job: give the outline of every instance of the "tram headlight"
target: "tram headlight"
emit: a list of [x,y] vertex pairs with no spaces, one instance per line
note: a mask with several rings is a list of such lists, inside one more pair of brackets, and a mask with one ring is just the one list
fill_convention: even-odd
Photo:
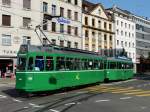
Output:
[[31,81],[33,80],[33,77],[28,77],[28,80]]

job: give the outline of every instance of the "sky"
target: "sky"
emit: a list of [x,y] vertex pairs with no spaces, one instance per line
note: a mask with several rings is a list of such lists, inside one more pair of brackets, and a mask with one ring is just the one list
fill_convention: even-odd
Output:
[[116,6],[122,9],[127,10],[137,15],[150,18],[150,0],[88,0],[91,2],[97,3],[101,3],[103,4],[105,8],[109,8],[113,6],[113,4],[118,5]]

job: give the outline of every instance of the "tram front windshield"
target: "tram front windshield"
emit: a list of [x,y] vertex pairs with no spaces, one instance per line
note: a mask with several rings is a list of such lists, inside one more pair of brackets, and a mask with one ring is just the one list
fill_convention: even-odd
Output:
[[24,71],[26,68],[26,58],[22,57],[19,57],[18,59],[18,63],[17,70],[22,71]]

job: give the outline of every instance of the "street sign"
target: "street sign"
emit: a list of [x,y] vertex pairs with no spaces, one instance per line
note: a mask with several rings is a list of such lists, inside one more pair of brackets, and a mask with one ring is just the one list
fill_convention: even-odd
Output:
[[71,22],[71,21],[65,18],[61,17],[57,19],[58,23],[65,24],[70,24]]

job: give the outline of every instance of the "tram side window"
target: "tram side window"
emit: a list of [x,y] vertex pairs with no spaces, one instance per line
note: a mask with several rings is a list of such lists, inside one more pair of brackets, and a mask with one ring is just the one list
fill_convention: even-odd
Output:
[[80,59],[75,59],[74,64],[74,70],[80,70],[81,68],[81,64]]
[[88,70],[88,60],[83,60],[84,66],[84,70]]
[[110,62],[110,69],[116,69],[117,67],[115,62]]
[[51,71],[55,68],[54,67],[53,57],[46,57],[46,68],[45,66],[46,70],[47,71]]
[[133,69],[133,64],[126,64],[126,69]]
[[121,65],[122,70],[123,69],[125,69],[125,64],[123,62]]
[[122,63],[118,63],[118,69],[122,69]]
[[97,70],[99,69],[99,64],[98,60],[94,60],[94,69]]
[[75,70],[73,69],[74,59],[73,58],[67,58],[66,61],[66,70]]
[[17,69],[20,70],[25,70],[26,68],[26,58],[20,57],[18,59],[18,64]]
[[33,65],[34,67],[33,62],[33,57],[30,57],[29,59],[28,66],[28,70],[33,70]]
[[98,63],[99,69],[103,69],[104,66],[102,61],[99,61]]
[[57,57],[56,64],[56,70],[65,70],[65,58],[63,57]]
[[108,62],[104,62],[104,68],[107,69],[108,69],[107,64],[108,66]]
[[93,68],[93,60],[89,60],[88,63],[88,70],[92,70]]
[[44,57],[42,56],[36,56],[35,63],[35,70],[38,71],[43,71],[44,69]]

